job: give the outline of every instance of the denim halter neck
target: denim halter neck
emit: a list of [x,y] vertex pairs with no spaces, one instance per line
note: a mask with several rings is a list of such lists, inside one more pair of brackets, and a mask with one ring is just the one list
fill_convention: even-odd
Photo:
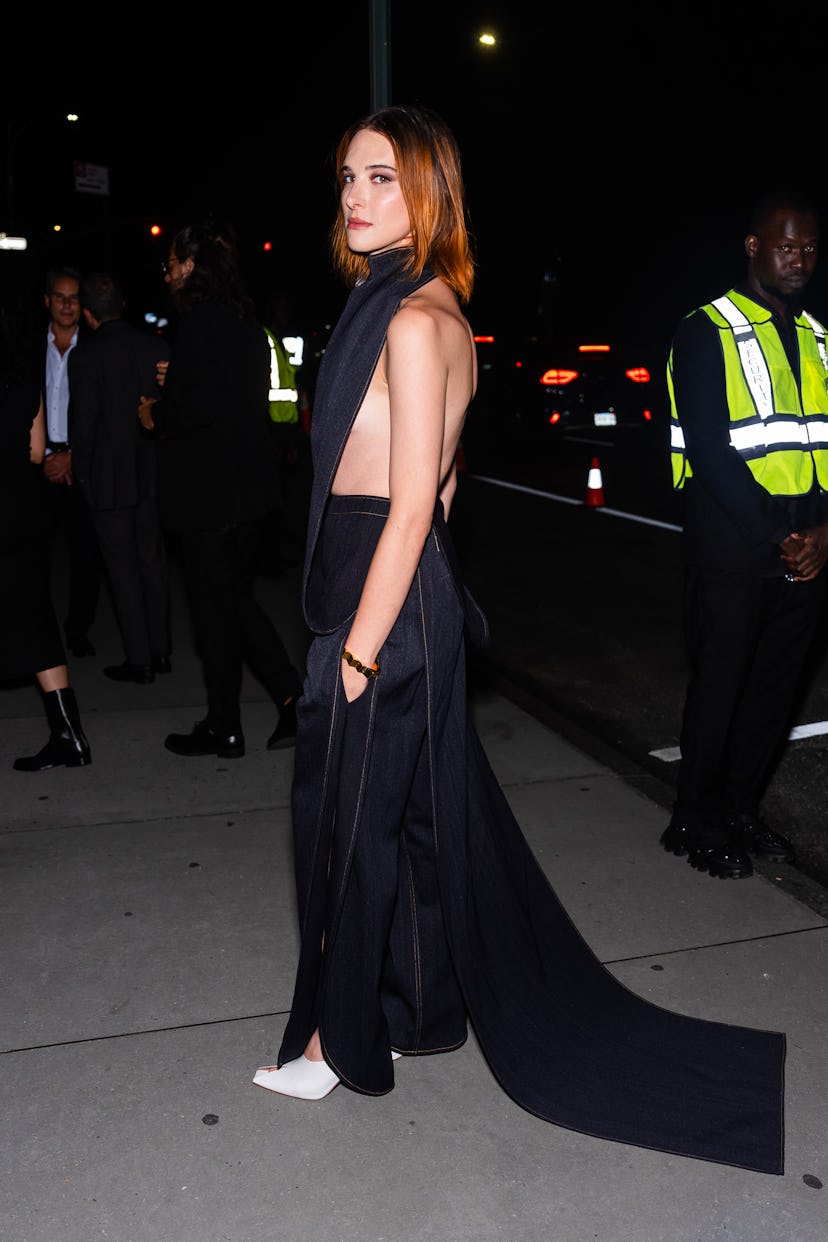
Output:
[[306,620],[314,630],[313,617],[308,614],[307,582],[326,504],[343,449],[380,357],[390,321],[403,299],[435,278],[435,272],[428,266],[414,279],[402,269],[412,253],[411,247],[402,247],[369,256],[370,274],[366,280],[352,289],[330,338],[319,370],[311,422],[311,443],[313,470],[302,594]]

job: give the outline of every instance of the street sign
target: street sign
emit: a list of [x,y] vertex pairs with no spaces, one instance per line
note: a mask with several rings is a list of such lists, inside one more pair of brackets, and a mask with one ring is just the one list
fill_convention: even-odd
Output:
[[79,192],[96,194],[105,196],[109,196],[109,167],[74,161],[74,169],[75,189]]

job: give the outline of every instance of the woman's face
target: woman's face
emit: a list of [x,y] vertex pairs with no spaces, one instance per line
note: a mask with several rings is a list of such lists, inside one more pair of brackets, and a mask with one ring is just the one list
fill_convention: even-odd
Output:
[[183,262],[179,259],[172,248],[164,265],[164,278],[173,293],[178,292],[185,284],[194,267],[193,260],[188,257]]
[[342,212],[348,245],[353,252],[369,254],[411,243],[412,239],[408,210],[403,197],[390,140],[369,128],[358,132],[347,150],[343,167],[340,171]]

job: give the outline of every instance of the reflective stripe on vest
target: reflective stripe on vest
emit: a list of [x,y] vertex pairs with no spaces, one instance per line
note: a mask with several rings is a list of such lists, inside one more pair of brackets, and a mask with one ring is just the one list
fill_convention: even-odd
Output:
[[712,303],[733,328],[744,376],[755,402],[757,410],[763,420],[769,418],[773,412],[773,396],[770,372],[752,324],[727,296],[722,296]]
[[[290,363],[281,358],[277,342],[270,330],[266,328],[265,331],[268,338],[271,358],[269,400],[271,407],[270,413],[272,421],[281,422],[298,422],[298,390],[293,387],[282,387],[281,370],[283,365],[293,373]],[[274,403],[285,403],[280,405]]]
[[285,388],[281,387],[279,354],[274,342],[270,339],[270,350],[271,360],[270,377],[271,387],[269,391],[269,401],[285,401],[296,402],[298,398],[298,390],[294,388]]
[[817,346],[823,365],[828,373],[828,352],[826,349],[826,335],[825,330],[822,325],[807,312],[803,310],[802,314],[809,324],[814,332]]

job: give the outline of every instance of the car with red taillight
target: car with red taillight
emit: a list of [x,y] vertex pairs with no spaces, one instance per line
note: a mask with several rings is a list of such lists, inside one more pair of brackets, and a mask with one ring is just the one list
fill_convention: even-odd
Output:
[[585,334],[573,340],[551,335],[547,339],[529,335],[510,339],[496,331],[476,335],[480,383],[471,416],[481,431],[502,441],[504,435],[539,443],[553,440],[561,433],[614,428],[636,428],[649,435],[654,425],[664,426],[666,390],[663,365],[658,369],[647,351],[604,335]]

